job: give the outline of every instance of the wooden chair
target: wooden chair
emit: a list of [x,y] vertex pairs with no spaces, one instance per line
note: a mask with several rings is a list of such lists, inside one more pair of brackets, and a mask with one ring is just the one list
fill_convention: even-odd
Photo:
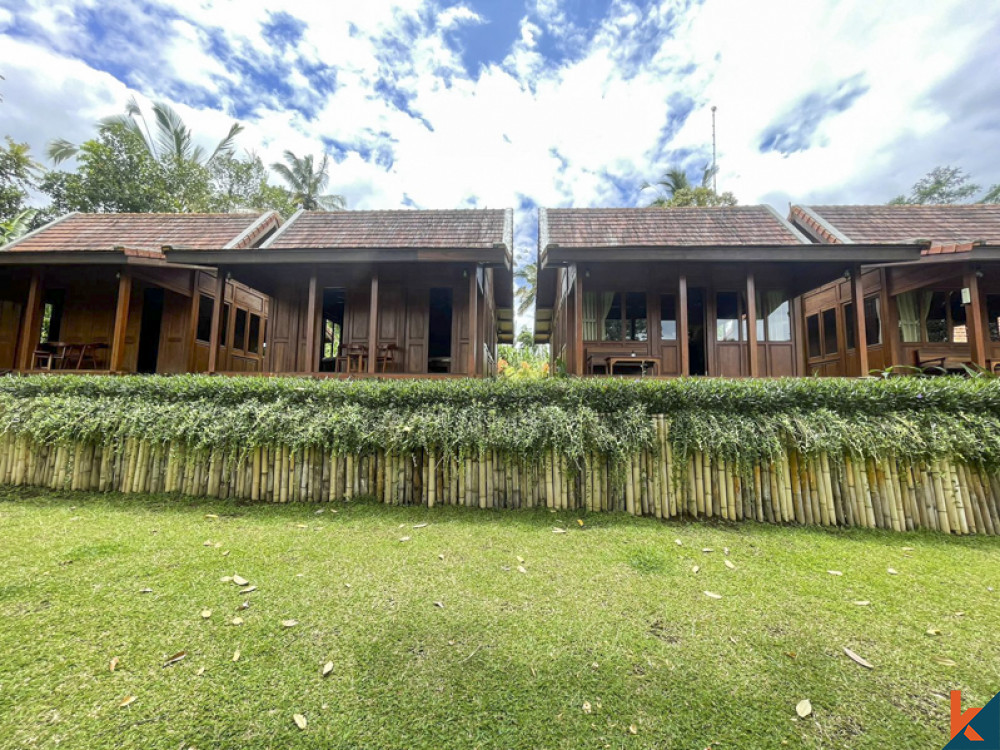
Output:
[[395,343],[379,345],[377,352],[376,365],[381,368],[381,372],[385,373],[388,370],[395,371],[397,366],[402,364],[397,358],[397,354],[399,350]]
[[40,345],[33,353],[33,369],[50,370],[60,369],[65,366],[66,356],[66,352],[70,345],[64,342],[47,342]]
[[365,371],[367,363],[368,347],[366,343],[352,343],[347,348],[347,373],[356,372],[361,373]]
[[76,364],[76,369],[89,369],[98,370],[104,362],[104,354],[110,348],[108,344],[104,343],[87,343],[81,345],[79,354]]

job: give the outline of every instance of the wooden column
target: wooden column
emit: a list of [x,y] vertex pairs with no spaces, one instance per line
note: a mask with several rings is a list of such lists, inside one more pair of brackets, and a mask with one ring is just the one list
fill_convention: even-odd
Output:
[[317,353],[319,348],[316,336],[317,331],[318,301],[318,290],[317,275],[314,269],[309,278],[307,297],[306,326],[305,336],[306,350],[305,371],[309,373],[313,373],[318,371]]
[[575,326],[574,337],[574,362],[576,375],[581,376],[584,374],[583,318],[583,286],[580,268],[576,268],[574,295],[574,322]]
[[870,369],[868,356],[866,322],[864,307],[864,295],[862,274],[860,264],[855,264],[851,270],[851,279],[850,284],[852,305],[854,312],[854,319],[846,323],[854,327],[855,348],[857,353],[859,368],[859,376],[864,377],[868,375]]
[[883,268],[879,270],[881,281],[881,310],[883,345],[883,351],[887,356],[885,366],[908,365],[913,363],[902,361],[900,331],[896,297],[892,295],[889,285],[891,275],[889,269]]
[[964,285],[969,289],[970,301],[966,308],[966,322],[972,364],[982,368],[986,367],[987,354],[982,299],[979,287],[979,279],[974,269],[970,268],[965,272]]
[[208,366],[207,371],[214,374],[217,369],[220,340],[221,317],[224,303],[226,279],[224,269],[220,267],[217,271],[214,288],[214,295],[210,337],[209,348]]
[[371,282],[369,324],[368,347],[368,357],[367,372],[373,375],[376,371],[377,346],[378,326],[378,301],[379,279],[377,269],[373,269]]
[[110,371],[115,372],[122,372],[123,366],[132,283],[132,279],[128,270],[123,268],[120,273],[110,357]]
[[682,274],[679,277],[677,306],[676,310],[677,318],[677,332],[679,349],[680,371],[681,376],[689,375],[689,347],[688,296],[686,275]]
[[200,296],[198,282],[199,271],[190,271],[191,282],[191,301],[188,325],[187,358],[187,372],[194,373],[196,368],[197,352],[197,346],[196,342],[197,336],[198,318],[200,306]]
[[750,377],[759,377],[759,355],[757,335],[757,320],[756,297],[755,280],[753,272],[748,270],[746,274],[746,299],[747,321],[748,367]]
[[34,269],[31,276],[27,301],[23,315],[19,341],[19,346],[15,364],[16,368],[21,371],[32,369],[34,365],[33,358],[34,352],[40,342],[40,336],[44,290],[44,275],[40,269]]
[[478,336],[478,288],[477,269],[474,265],[470,272],[469,307],[469,357],[467,367],[467,373],[470,378],[478,375],[477,366],[479,345]]

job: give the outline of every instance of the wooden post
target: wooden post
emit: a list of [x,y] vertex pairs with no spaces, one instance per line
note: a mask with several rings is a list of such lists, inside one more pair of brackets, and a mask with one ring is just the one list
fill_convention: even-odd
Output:
[[986,342],[984,334],[984,320],[982,304],[982,298],[979,287],[979,279],[975,271],[970,267],[966,272],[964,278],[964,285],[969,289],[970,301],[966,308],[966,322],[972,364],[982,368],[986,368]]
[[122,372],[122,362],[125,358],[125,334],[128,327],[128,307],[132,297],[132,277],[124,267],[118,274],[118,301],[115,307],[115,326],[114,333],[111,337],[111,372]]
[[680,357],[680,375],[685,376],[689,374],[689,336],[687,279],[685,274],[681,274],[679,278],[677,308],[677,317],[678,329],[677,333]]
[[574,323],[575,327],[574,336],[574,362],[576,375],[581,376],[584,374],[583,322],[583,286],[580,268],[576,266],[574,297]]
[[759,356],[757,334],[757,317],[755,281],[753,272],[748,270],[746,274],[746,295],[748,362],[749,376],[753,378],[759,377]]
[[208,372],[215,373],[217,368],[220,337],[221,317],[224,303],[226,279],[224,269],[219,267],[216,272],[215,286],[209,347]]
[[[306,351],[305,372],[312,373],[318,371],[317,355],[318,345],[316,338],[318,309],[317,273],[314,269],[309,277],[307,299],[306,326],[305,338],[306,344]],[[373,295],[376,293],[373,287]]]
[[885,364],[886,367],[910,363],[902,362],[899,321],[896,297],[892,295],[889,286],[891,274],[889,269],[883,268],[879,270],[881,281],[881,312],[883,335],[883,351],[888,354],[888,360]]
[[846,322],[854,327],[854,335],[859,367],[859,376],[864,377],[868,375],[869,369],[869,362],[868,358],[866,322],[864,307],[865,303],[862,274],[860,264],[855,264],[851,270],[851,279],[850,283],[851,297],[854,313],[854,320]]
[[469,377],[475,377],[478,373],[477,368],[479,340],[478,339],[478,290],[477,269],[474,265],[470,273],[469,326],[469,336],[470,340],[469,357],[467,368],[467,373]]
[[42,318],[42,313],[44,290],[44,276],[41,269],[33,269],[30,281],[27,302],[24,313],[20,335],[19,348],[16,363],[17,369],[24,371],[34,368],[34,352],[39,343]]
[[373,269],[371,283],[369,325],[368,348],[368,373],[372,374],[376,373],[377,344],[378,326],[378,297],[379,281],[377,269]]

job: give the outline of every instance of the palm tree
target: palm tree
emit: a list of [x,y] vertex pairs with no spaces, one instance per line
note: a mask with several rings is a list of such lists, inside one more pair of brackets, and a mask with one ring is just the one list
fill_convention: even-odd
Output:
[[272,163],[271,167],[287,184],[293,195],[293,200],[306,210],[322,210],[331,211],[344,209],[347,203],[343,195],[322,194],[329,181],[328,170],[329,156],[325,153],[318,167],[314,166],[314,159],[311,154],[300,158],[289,150],[285,150],[284,155],[285,164],[278,162]]
[[519,301],[517,311],[519,315],[523,315],[535,304],[537,293],[537,263],[529,263],[520,268],[515,271],[514,276],[515,280],[520,280],[526,283],[521,286],[517,286],[515,290],[515,295]]
[[0,247],[14,241],[28,232],[32,221],[37,214],[37,210],[33,209],[25,209],[6,221],[0,221]]
[[[694,187],[683,169],[671,168],[666,172],[654,183],[645,182],[640,190],[654,189],[659,191],[659,195],[648,205],[656,207],[666,207],[670,205],[670,201],[679,193],[692,191]],[[700,188],[711,189],[712,179],[718,170],[717,166],[708,165],[703,170]]]
[[[235,138],[244,128],[238,123],[233,123],[227,134],[210,153],[202,147],[193,145],[191,129],[187,127],[178,113],[165,102],[154,102],[152,109],[155,119],[155,131],[151,131],[145,116],[134,97],[127,102],[125,113],[100,120],[99,127],[120,125],[128,132],[142,140],[151,156],[159,163],[189,163],[207,167],[218,159],[233,156]],[[80,148],[65,139],[55,139],[50,143],[47,154],[57,164],[75,155]]]

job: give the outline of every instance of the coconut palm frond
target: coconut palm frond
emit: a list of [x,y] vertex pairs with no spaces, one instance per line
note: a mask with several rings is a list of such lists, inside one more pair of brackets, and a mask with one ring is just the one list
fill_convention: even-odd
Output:
[[50,142],[46,151],[48,157],[57,165],[66,160],[75,156],[78,153],[79,147],[65,139],[57,138]]

